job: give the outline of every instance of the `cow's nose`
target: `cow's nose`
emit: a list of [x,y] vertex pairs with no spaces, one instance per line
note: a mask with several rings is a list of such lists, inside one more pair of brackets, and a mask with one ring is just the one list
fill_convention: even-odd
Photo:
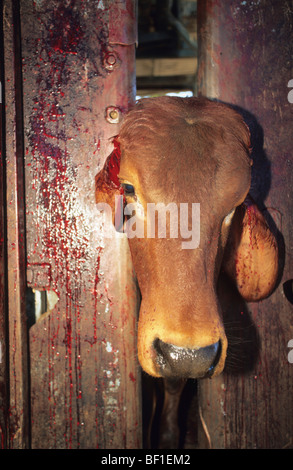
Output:
[[156,354],[156,360],[160,373],[164,377],[200,378],[211,377],[212,375],[221,355],[221,341],[198,349],[190,349],[176,346],[172,344],[166,343],[159,339],[154,340],[154,347]]

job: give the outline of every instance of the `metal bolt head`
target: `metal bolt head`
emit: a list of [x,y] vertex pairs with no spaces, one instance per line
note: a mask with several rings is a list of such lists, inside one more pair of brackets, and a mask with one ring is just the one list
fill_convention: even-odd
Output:
[[103,62],[104,68],[105,68],[109,71],[111,71],[118,66],[120,62],[118,57],[116,53],[114,52],[107,52],[104,57],[104,61]]
[[119,109],[119,108],[112,106],[106,108],[106,119],[109,123],[114,124],[116,124],[120,122],[121,118],[121,112]]

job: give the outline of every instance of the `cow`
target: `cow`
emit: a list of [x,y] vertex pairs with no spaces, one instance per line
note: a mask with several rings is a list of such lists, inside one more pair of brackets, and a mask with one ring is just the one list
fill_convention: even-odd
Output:
[[[125,117],[118,134],[113,141],[115,147],[96,177],[96,202],[107,204],[114,209],[116,200],[121,197],[124,224],[130,220],[130,213],[123,210],[130,205],[143,229],[135,236],[129,236],[130,251],[141,294],[141,301],[138,324],[138,358],[143,370],[149,375],[170,380],[179,379],[215,377],[223,371],[227,354],[227,339],[217,289],[219,277],[223,271],[231,278],[245,301],[258,301],[270,295],[275,287],[278,275],[278,247],[276,239],[259,208],[250,195],[252,161],[249,130],[241,115],[228,105],[204,98],[161,97],[141,99]],[[187,208],[185,214],[187,233],[196,239],[189,246],[179,227],[175,237],[171,232],[175,221],[181,222],[179,210],[185,204]],[[158,226],[160,208],[165,209],[166,232],[161,237]],[[147,216],[149,208],[157,205],[158,211],[152,219]],[[178,217],[171,218],[170,204],[178,210]]]

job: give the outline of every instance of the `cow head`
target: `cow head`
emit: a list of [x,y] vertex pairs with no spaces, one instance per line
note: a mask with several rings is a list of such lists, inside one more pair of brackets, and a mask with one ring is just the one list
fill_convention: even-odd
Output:
[[[129,239],[130,250],[142,297],[138,327],[138,355],[142,368],[151,375],[157,377],[188,377],[201,378],[219,374],[224,369],[227,347],[227,341],[217,294],[217,281],[222,268],[234,279],[242,298],[251,301],[260,300],[270,294],[275,284],[278,270],[278,255],[276,241],[259,209],[248,195],[251,179],[250,139],[249,132],[240,115],[228,106],[205,99],[193,98],[161,97],[142,100],[127,115],[122,125],[119,136],[114,140],[114,150],[107,160],[103,169],[96,177],[96,201],[114,205],[115,196],[123,194],[124,205],[132,204],[137,216],[136,223],[141,223],[143,231]],[[158,215],[150,221],[156,225],[153,232],[149,227],[148,207],[159,202],[164,209],[172,202],[178,209],[177,223],[184,220],[179,214],[182,203],[189,209],[184,213],[187,233],[193,238],[193,224],[200,222],[197,226],[197,244],[184,245],[186,238],[179,227],[177,236],[173,236],[171,213],[167,211],[165,237],[158,232]],[[200,210],[196,212],[197,220],[193,219],[192,206],[195,202]]]

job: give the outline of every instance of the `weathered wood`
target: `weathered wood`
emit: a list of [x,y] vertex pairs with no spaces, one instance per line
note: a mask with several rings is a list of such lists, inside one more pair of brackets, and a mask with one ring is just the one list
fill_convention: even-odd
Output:
[[8,444],[8,426],[7,422],[9,405],[8,400],[8,386],[9,382],[8,378],[7,357],[7,331],[8,327],[7,322],[7,283],[6,260],[6,222],[5,209],[6,205],[5,182],[5,155],[4,134],[3,132],[5,120],[4,97],[3,89],[4,79],[4,59],[3,55],[4,51],[3,36],[3,19],[2,2],[0,5],[0,81],[1,85],[0,96],[0,181],[0,448],[7,448]]
[[195,75],[197,67],[197,60],[194,56],[190,58],[168,58],[136,59],[136,77],[155,77],[189,75]]
[[[233,286],[223,288],[226,295],[223,308],[231,338],[226,373],[213,380],[200,383],[201,409],[209,440],[213,448],[293,448],[292,434],[293,428],[293,366],[288,360],[288,341],[293,338],[292,319],[292,307],[284,291],[284,284],[292,278],[292,223],[293,179],[291,151],[293,105],[288,102],[288,82],[292,68],[291,46],[292,42],[292,6],[287,2],[281,3],[275,0],[252,2],[221,2],[200,0],[198,4],[199,62],[198,75],[200,92],[204,95],[214,97],[237,106],[243,111],[251,130],[254,159],[252,193],[272,225],[279,229],[280,257],[280,266],[283,270],[279,285],[271,297],[259,303],[245,305],[233,290]],[[203,438],[199,446],[207,445]]]
[[8,428],[9,448],[27,448],[29,444],[29,406],[28,383],[28,353],[26,316],[25,239],[25,212],[24,189],[23,148],[22,136],[23,132],[22,123],[22,96],[20,42],[18,6],[18,1],[7,1],[3,1],[5,46],[4,51],[5,107],[5,130],[6,174],[7,260],[7,269],[9,348],[9,407]]
[[123,2],[107,1],[102,2],[27,0],[21,2],[25,137],[26,159],[25,163],[26,181],[28,282],[31,289],[54,292],[51,296],[58,301],[30,329],[32,448],[136,448],[141,446],[140,377],[136,354],[136,320],[138,297],[127,241],[113,231],[113,239],[103,239],[104,218],[95,207],[94,179],[111,149],[111,138],[118,133],[121,118],[135,98],[135,4],[132,0]]

